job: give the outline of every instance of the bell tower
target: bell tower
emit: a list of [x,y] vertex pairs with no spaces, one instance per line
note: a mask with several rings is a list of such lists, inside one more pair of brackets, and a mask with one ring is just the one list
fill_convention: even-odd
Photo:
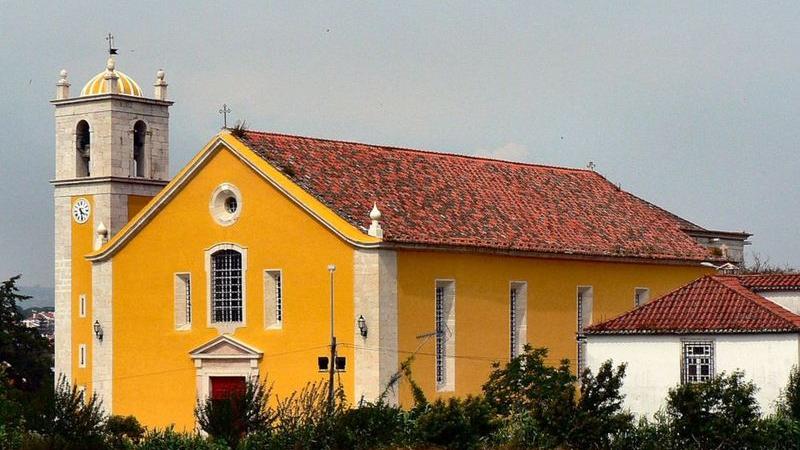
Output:
[[70,382],[91,390],[102,391],[102,386],[92,386],[94,380],[111,379],[111,285],[110,270],[100,270],[85,259],[85,255],[99,248],[116,233],[167,184],[169,159],[169,108],[173,103],[167,100],[167,85],[163,70],[157,70],[153,96],[147,98],[134,80],[117,69],[112,38],[109,34],[109,57],[103,70],[87,82],[78,96],[72,97],[66,71],[62,70],[56,86],[55,111],[55,178],[50,182],[54,185],[55,235],[55,299],[56,313],[55,360],[56,378],[64,374]]

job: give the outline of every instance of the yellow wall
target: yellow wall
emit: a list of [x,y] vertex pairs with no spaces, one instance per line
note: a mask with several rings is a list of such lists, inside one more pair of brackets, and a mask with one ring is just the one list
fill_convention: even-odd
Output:
[[147,196],[141,196],[131,195],[127,197],[128,207],[128,220],[132,219],[139,211],[143,209],[152,198],[153,197]]
[[[92,314],[92,271],[91,264],[83,256],[93,250],[94,200],[92,196],[74,196],[71,200],[73,206],[79,198],[85,198],[91,206],[91,214],[89,220],[82,224],[77,223],[74,219],[71,219],[72,285],[72,365],[73,369],[72,374],[73,384],[86,387],[87,392],[91,392],[91,358],[93,345]],[[86,368],[79,368],[79,344],[86,344]],[[86,296],[86,317],[81,318],[79,314],[79,299],[82,294]]]
[[[509,356],[509,290],[511,281],[528,281],[528,314],[527,331],[528,341],[535,347],[542,346],[550,348],[550,362],[557,363],[561,358],[576,359],[576,324],[577,286],[590,284],[594,289],[593,322],[602,321],[633,308],[635,287],[648,287],[652,299],[708,273],[709,269],[699,266],[683,266],[590,262],[437,252],[399,251],[398,256],[398,304],[400,361],[405,359],[425,341],[415,337],[435,330],[434,308],[435,283],[437,279],[455,279],[456,331],[456,368],[455,395],[478,393],[490,371],[492,361],[507,361]],[[412,366],[413,376],[430,398],[435,397],[435,339],[430,337],[419,350]],[[412,401],[408,387],[404,382],[400,391],[401,404],[410,405]]]
[[[114,358],[113,413],[132,414],[148,426],[165,426],[175,422],[178,429],[192,428],[196,391],[195,369],[187,353],[217,336],[217,330],[206,326],[207,293],[204,251],[218,243],[232,242],[247,248],[246,297],[247,327],[236,330],[234,337],[265,352],[260,368],[275,384],[274,394],[287,395],[308,381],[326,377],[317,372],[317,357],[326,355],[329,341],[329,280],[326,265],[336,263],[337,333],[341,341],[351,342],[353,333],[353,251],[226,150],[215,155],[158,215],[113,258]],[[284,322],[282,330],[265,330],[263,314],[263,269],[283,269]],[[236,223],[228,227],[219,226],[209,213],[209,203],[213,190],[223,182],[233,183],[242,193],[241,215]],[[192,277],[193,323],[190,331],[175,331],[173,311],[173,278],[175,272],[190,272]],[[352,348],[340,348],[340,355],[348,357],[348,371],[340,377],[348,395],[352,396]]]

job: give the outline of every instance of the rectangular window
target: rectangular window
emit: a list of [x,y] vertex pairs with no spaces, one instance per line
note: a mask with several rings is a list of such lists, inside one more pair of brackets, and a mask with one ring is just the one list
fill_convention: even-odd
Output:
[[86,387],[85,385],[78,385],[77,387],[77,391],[79,398],[81,402],[85,402],[86,401],[85,397]]
[[79,297],[79,317],[84,318],[86,317],[86,295],[82,293]]
[[243,322],[242,254],[234,250],[220,250],[211,255],[211,266],[212,322]]
[[527,342],[527,282],[511,282],[509,296],[509,328],[510,358],[513,358],[522,353],[524,346]]
[[634,306],[637,307],[641,306],[645,304],[649,301],[650,292],[649,288],[636,288],[634,296]]
[[87,357],[86,350],[86,344],[80,344],[79,347],[79,368],[85,368],[86,366],[86,361]]
[[265,312],[265,326],[269,329],[278,329],[282,328],[283,312],[283,301],[282,296],[283,292],[282,281],[282,272],[279,270],[266,270],[264,274],[264,294],[265,300],[264,304]]
[[593,297],[593,288],[590,286],[579,286],[577,292],[577,335],[576,373],[579,375],[582,373],[586,366],[585,358],[586,348],[584,329],[590,325],[592,321]]
[[436,348],[435,374],[437,390],[442,391],[453,391],[455,386],[455,282],[451,280],[437,280],[435,294],[435,326]]
[[176,329],[187,329],[191,327],[192,319],[192,297],[191,276],[188,272],[175,274],[174,297],[174,311],[175,325]]
[[714,350],[712,341],[693,341],[691,342],[683,342],[683,366],[682,381],[684,384],[689,383],[696,383],[710,380],[714,375]]

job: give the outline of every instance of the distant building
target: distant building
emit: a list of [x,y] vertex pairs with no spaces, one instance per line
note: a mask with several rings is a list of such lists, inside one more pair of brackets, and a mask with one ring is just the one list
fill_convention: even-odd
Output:
[[764,275],[713,275],[704,277],[620,316],[587,328],[587,363],[595,369],[606,360],[627,364],[627,372],[623,390],[627,407],[636,414],[650,416],[664,406],[668,390],[680,383],[704,382],[714,375],[741,370],[759,389],[756,395],[763,411],[772,411],[781,389],[785,387],[792,367],[798,364],[800,342],[800,274]]
[[46,337],[52,341],[54,337],[55,319],[54,312],[46,311],[35,311],[27,318],[22,321],[23,325],[29,328],[36,328],[42,336]]

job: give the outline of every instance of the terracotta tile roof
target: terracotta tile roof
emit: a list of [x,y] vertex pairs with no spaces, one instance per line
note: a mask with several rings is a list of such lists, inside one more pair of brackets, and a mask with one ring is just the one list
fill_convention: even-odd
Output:
[[770,290],[800,290],[800,273],[791,273],[789,274],[762,274],[740,275],[741,284],[749,289],[757,291]]
[[398,244],[432,246],[479,247],[493,250],[692,261],[715,259],[681,229],[692,224],[622,190],[594,171],[518,163],[466,156],[259,132],[246,132],[241,140],[259,155],[352,224],[365,231],[369,225],[369,213],[375,201],[383,214],[384,241]]
[[711,275],[699,279],[629,312],[612,319],[587,327],[586,334],[664,334],[786,332],[800,331],[800,316],[799,316],[751,291],[742,284],[740,277],[725,275]]

